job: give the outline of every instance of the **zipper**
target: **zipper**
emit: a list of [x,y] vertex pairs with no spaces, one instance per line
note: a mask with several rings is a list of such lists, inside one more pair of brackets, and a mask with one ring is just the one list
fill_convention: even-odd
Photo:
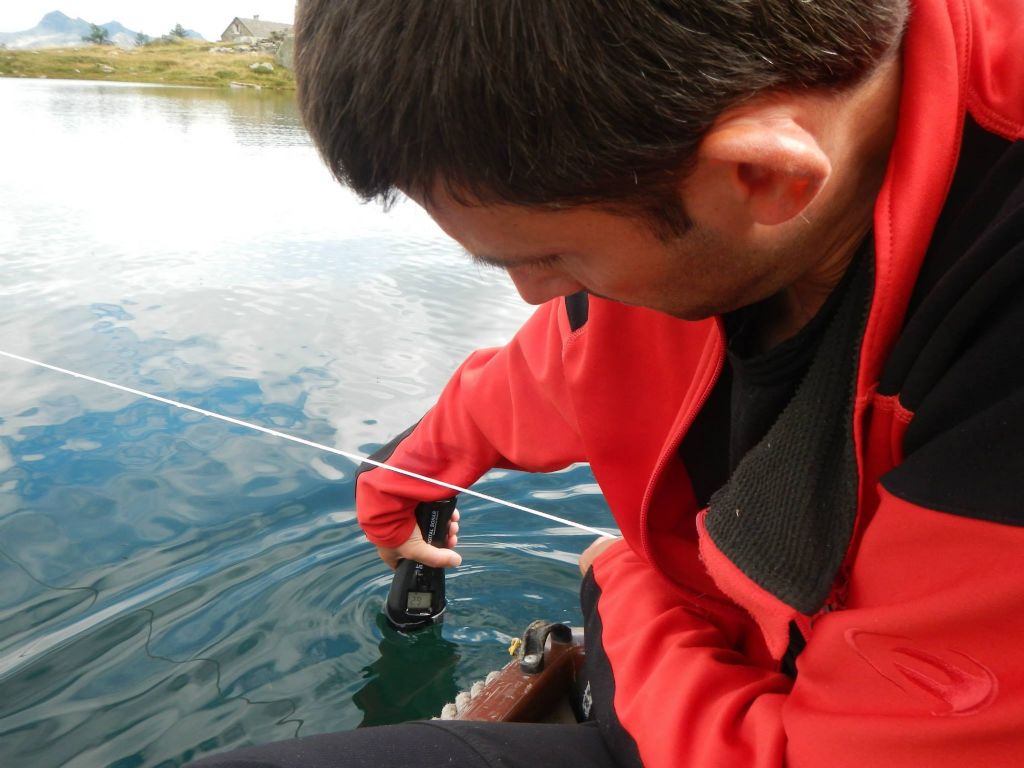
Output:
[[678,449],[683,437],[689,429],[697,415],[705,404],[719,379],[724,366],[725,356],[725,338],[724,325],[717,315],[714,319],[715,333],[710,340],[713,344],[711,351],[715,356],[714,369],[699,397],[692,401],[682,418],[677,421],[668,440],[664,446],[647,487],[641,504],[640,525],[641,544],[647,562],[654,563],[648,537],[648,518],[652,496],[662,473],[670,458]]

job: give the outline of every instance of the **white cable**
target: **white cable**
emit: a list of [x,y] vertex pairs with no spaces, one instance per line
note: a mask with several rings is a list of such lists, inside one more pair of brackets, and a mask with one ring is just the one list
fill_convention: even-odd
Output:
[[612,536],[612,533],[511,502],[393,466],[353,453],[316,443],[308,440],[183,403],[32,359],[0,350],[2,356],[101,385],[226,422],[341,456],[356,462],[368,464],[501,505],[601,536]]

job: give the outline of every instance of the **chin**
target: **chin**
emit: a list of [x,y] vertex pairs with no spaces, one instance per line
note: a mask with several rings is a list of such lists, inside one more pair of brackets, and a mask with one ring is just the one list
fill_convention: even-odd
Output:
[[668,315],[674,318],[687,321],[701,321],[715,316],[721,314],[721,310],[709,306],[697,307],[661,307],[639,304],[632,304],[632,306],[644,307],[653,311]]
[[669,315],[678,319],[689,321],[700,321],[720,315],[723,312],[729,310],[717,305],[708,303],[696,305],[674,305],[663,307],[649,307],[654,310]]
[[709,319],[730,309],[709,304],[694,306],[665,306],[641,300],[632,300],[600,294],[592,291],[587,291],[591,296],[605,300],[633,307],[642,308],[668,315],[675,318],[688,321],[699,321]]
[[675,318],[688,321],[702,321],[716,316],[721,314],[721,312],[707,308],[700,309],[676,310],[658,310]]

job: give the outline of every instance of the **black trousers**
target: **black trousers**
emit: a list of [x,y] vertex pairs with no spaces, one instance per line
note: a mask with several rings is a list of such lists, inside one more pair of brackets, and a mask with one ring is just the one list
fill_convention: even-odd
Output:
[[240,750],[188,764],[187,768],[546,768],[620,768],[594,722],[575,725],[430,720],[411,722],[301,738]]

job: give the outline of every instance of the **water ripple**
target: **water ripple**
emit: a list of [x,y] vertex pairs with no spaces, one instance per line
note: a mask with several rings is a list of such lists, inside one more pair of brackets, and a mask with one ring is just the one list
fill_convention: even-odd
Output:
[[[444,625],[412,636],[393,632],[380,614],[391,575],[355,525],[352,462],[4,359],[0,387],[0,751],[7,765],[138,768],[175,766],[214,751],[261,741],[426,716],[506,659],[506,643],[535,617],[578,622],[576,555],[591,537],[473,499],[462,500],[464,566],[448,575],[449,611]],[[17,120],[0,121],[0,295],[0,335],[5,349],[344,448],[371,452],[421,417],[456,366],[473,348],[502,344],[530,312],[499,273],[474,267],[415,205],[399,205],[390,215],[360,202],[331,181],[303,131],[292,100],[212,91],[0,79],[0,99]],[[579,466],[541,477],[492,471],[479,490],[603,527],[610,519],[588,469]]]

